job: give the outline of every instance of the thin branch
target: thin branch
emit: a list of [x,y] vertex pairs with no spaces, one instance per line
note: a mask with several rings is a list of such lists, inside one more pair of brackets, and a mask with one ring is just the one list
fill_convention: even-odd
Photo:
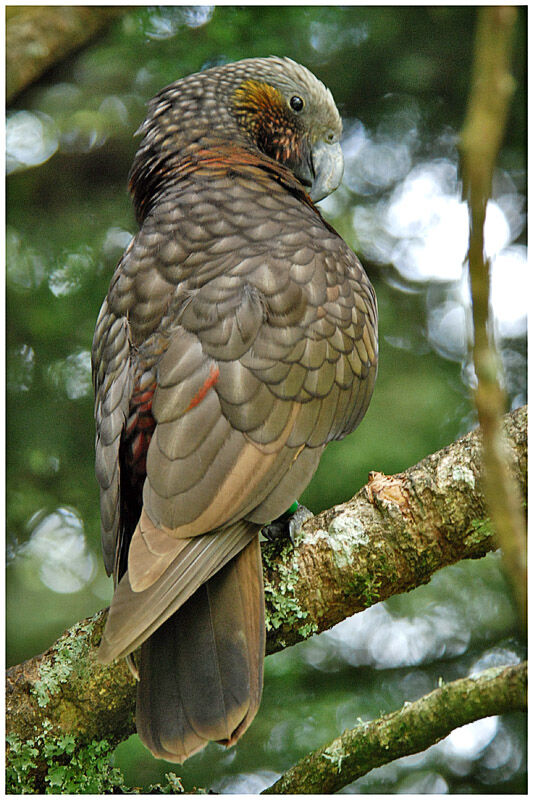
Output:
[[493,341],[489,302],[490,278],[490,262],[485,258],[483,237],[487,203],[491,194],[493,172],[504,133],[515,82],[510,71],[513,32],[518,10],[512,7],[488,7],[480,9],[475,51],[472,90],[462,136],[462,170],[465,192],[469,204],[470,218],[469,268],[472,293],[474,332],[473,360],[478,383],[475,400],[483,436],[485,469],[485,485],[487,504],[497,537],[503,551],[503,561],[512,586],[520,619],[524,629],[527,611],[526,562],[526,531],[520,491],[508,469],[508,456],[501,432],[501,418],[505,410],[506,398],[499,379],[501,369],[498,355]]
[[401,757],[422,751],[441,740],[456,728],[485,717],[512,711],[525,711],[527,707],[527,662],[515,666],[491,668],[473,677],[460,679],[441,687],[412,703],[405,703],[401,709],[376,720],[359,724],[356,728],[347,731],[328,745],[305,757],[262,794],[331,794],[346,786],[375,768]]
[[[428,581],[436,570],[465,558],[479,558],[496,547],[485,511],[482,492],[480,434],[478,429],[394,478],[376,476],[349,502],[324,512],[306,522],[295,548],[289,540],[264,547],[269,653],[330,627],[359,610]],[[74,734],[79,742],[106,739],[114,745],[134,732],[135,684],[123,660],[105,667],[96,662],[96,652],[106,617],[105,610],[71,628],[45,653],[8,670],[6,696],[6,732],[24,740],[36,737],[47,727],[52,735]],[[527,406],[506,416],[504,424],[516,479],[525,487],[527,456]]]

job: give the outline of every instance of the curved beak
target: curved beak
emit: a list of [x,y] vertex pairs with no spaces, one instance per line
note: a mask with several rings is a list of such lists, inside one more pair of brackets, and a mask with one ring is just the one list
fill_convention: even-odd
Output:
[[333,192],[339,185],[342,179],[344,167],[344,161],[341,147],[339,143],[329,144],[322,140],[318,142],[313,146],[311,154],[314,175],[311,186],[309,190],[309,194],[313,202],[318,202]]

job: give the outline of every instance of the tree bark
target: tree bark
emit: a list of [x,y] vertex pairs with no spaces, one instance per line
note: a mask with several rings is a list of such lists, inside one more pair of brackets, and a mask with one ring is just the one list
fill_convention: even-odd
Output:
[[129,9],[125,7],[71,6],[10,6],[6,10],[6,102],[10,102],[29,85],[35,81],[48,69],[74,51],[85,44],[114,19]]
[[373,721],[360,723],[356,728],[346,731],[331,743],[302,759],[262,794],[331,794],[346,786],[375,768],[401,757],[422,751],[441,740],[456,728],[484,717],[511,711],[525,711],[527,707],[527,662],[515,666],[490,668],[476,676],[460,679],[437,689],[416,701],[406,704],[399,710]]
[[[306,523],[295,548],[286,542],[281,550],[264,548],[268,635],[267,652],[273,652],[329,628],[352,614],[389,597],[428,582],[435,571],[465,558],[478,558],[499,547],[488,519],[484,496],[481,433],[478,429],[398,475],[388,476],[372,473],[368,484],[347,503],[323,512]],[[525,498],[527,479],[527,405],[504,417],[503,430],[509,450],[509,468]]]
[[[482,493],[481,439],[479,428],[399,475],[388,477],[373,473],[370,482],[349,502],[324,512],[306,522],[294,546],[290,540],[265,544],[263,551],[265,564],[265,592],[267,608],[267,649],[270,653],[326,629],[359,610],[428,581],[436,570],[465,558],[478,558],[497,547],[488,521]],[[107,613],[102,611],[65,632],[48,651],[8,670],[6,694],[6,733],[23,741],[45,732],[56,737],[72,733],[81,744],[105,738],[114,746],[134,732],[135,683],[123,660],[104,667],[96,662],[96,652]],[[511,456],[511,469],[525,496],[527,477],[527,406],[505,416],[503,426]],[[46,765],[37,753],[35,761],[44,770]]]

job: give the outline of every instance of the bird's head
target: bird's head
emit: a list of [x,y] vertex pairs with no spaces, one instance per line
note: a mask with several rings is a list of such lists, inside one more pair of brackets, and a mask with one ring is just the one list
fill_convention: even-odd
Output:
[[236,153],[240,150],[271,159],[289,170],[305,188],[314,202],[318,202],[336,189],[342,179],[343,159],[340,143],[342,122],[331,93],[310,71],[288,58],[269,57],[249,59],[212,68],[186,77],[163,89],[150,103],[148,116],[138,132],[144,135],[130,174],[130,185],[138,208],[151,195],[159,189],[162,181],[176,173],[181,165],[216,148],[229,147]]
[[343,159],[340,143],[342,122],[330,91],[306,68],[287,58],[272,58],[266,59],[252,59],[248,61],[255,75],[242,81],[235,90],[232,97],[232,107],[238,123],[261,152],[288,167],[308,190],[312,200],[317,202],[335,190],[342,179]]

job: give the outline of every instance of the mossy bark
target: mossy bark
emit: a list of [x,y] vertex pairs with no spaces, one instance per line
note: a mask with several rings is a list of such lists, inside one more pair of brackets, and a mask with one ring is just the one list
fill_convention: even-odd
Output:
[[[465,558],[479,558],[497,546],[487,519],[482,490],[480,433],[478,429],[401,474],[389,477],[373,473],[370,482],[348,503],[334,507],[305,523],[295,545],[289,540],[264,545],[267,622],[267,652],[273,652],[327,628],[374,603],[428,581],[436,570]],[[113,746],[134,732],[135,682],[123,660],[104,667],[97,662],[96,654],[107,612],[102,611],[65,632],[48,651],[8,670],[6,694],[6,733],[20,741],[42,738],[58,741],[66,735],[74,735],[79,744],[105,739]],[[526,496],[527,470],[527,406],[505,416],[503,426],[511,457],[511,469]],[[34,759],[41,780],[46,769],[46,758],[37,752]]]
[[527,706],[527,663],[514,666],[491,668],[475,676],[458,680],[437,689],[415,702],[407,703],[399,710],[373,721],[362,723],[319,750],[306,756],[262,794],[332,794],[377,767],[401,757],[421,751],[438,742],[456,728],[484,717],[511,711],[525,711]]
[[6,697],[7,733],[14,732],[22,739],[29,738],[41,729],[45,719],[52,725],[52,731],[57,734],[74,733],[78,739],[88,741],[101,738],[117,743],[130,735],[133,729],[133,702],[135,691],[135,681],[124,662],[117,662],[111,671],[96,662],[97,645],[100,640],[105,619],[105,612],[100,612],[92,617],[77,624],[67,631],[44,653],[8,670],[6,681]]
[[[328,629],[346,617],[375,603],[428,582],[435,571],[466,558],[478,558],[499,547],[489,522],[484,496],[481,433],[477,429],[398,475],[388,477],[372,472],[370,481],[347,503],[325,511],[305,523],[295,548],[290,542],[269,544],[264,550],[268,637],[267,652],[272,652],[306,638],[312,633]],[[510,470],[525,499],[527,490],[527,410],[525,406],[504,417],[503,430],[510,457]]]

